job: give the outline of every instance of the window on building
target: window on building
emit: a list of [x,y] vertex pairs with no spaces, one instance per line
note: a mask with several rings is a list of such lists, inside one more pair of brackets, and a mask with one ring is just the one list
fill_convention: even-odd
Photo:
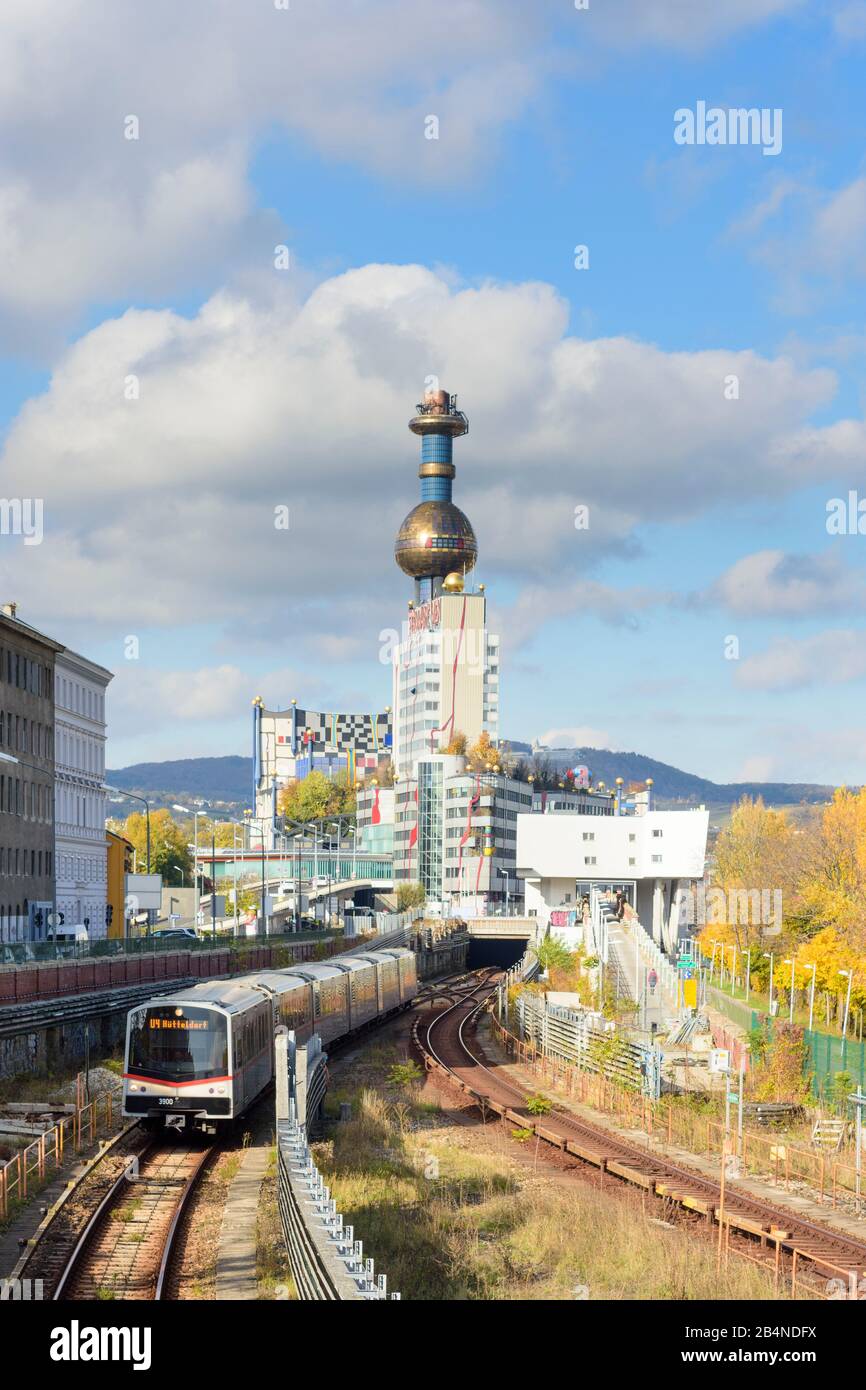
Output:
[[662,838],[662,829],[652,829],[652,838]]
[[662,855],[652,855],[651,858],[651,862],[659,865],[662,861]]

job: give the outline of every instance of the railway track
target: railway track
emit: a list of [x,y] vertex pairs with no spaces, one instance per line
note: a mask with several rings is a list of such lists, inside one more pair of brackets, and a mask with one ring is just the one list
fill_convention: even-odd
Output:
[[121,1134],[96,1157],[49,1212],[14,1272],[15,1276],[41,1282],[47,1300],[104,1298],[169,1299],[174,1296],[172,1277],[176,1251],[190,1197],[217,1147],[154,1140],[137,1123]]
[[170,1273],[177,1237],[187,1204],[217,1147],[156,1141],[145,1147],[112,1182],[65,1259],[54,1283],[52,1297],[54,1301],[110,1298],[124,1300],[159,1300],[170,1296]]
[[717,1224],[722,1217],[728,1237],[760,1244],[778,1271],[782,1255],[825,1280],[846,1273],[856,1281],[866,1275],[866,1240],[861,1241],[758,1198],[729,1181],[725,1185],[725,1204],[722,1212],[720,1184],[700,1172],[631,1143],[555,1105],[541,1120],[526,1107],[530,1093],[502,1074],[502,1068],[488,1058],[475,1037],[475,1025],[496,985],[488,978],[429,1020],[416,1019],[413,1035],[429,1069],[437,1071],[482,1107],[597,1169],[602,1182],[607,1174]]

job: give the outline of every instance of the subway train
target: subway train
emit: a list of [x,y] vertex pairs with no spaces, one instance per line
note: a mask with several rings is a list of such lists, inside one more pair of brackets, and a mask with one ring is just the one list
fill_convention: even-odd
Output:
[[318,1033],[325,1045],[353,1033],[365,1025],[407,1006],[417,993],[415,953],[400,947],[332,958],[320,963],[301,963],[282,970],[267,970],[229,979],[200,982],[182,991],[155,998],[128,1013],[123,1086],[123,1114],[156,1129],[171,1128],[215,1134],[241,1116],[274,1078],[274,1030],[281,1025],[293,1030],[299,1043]]

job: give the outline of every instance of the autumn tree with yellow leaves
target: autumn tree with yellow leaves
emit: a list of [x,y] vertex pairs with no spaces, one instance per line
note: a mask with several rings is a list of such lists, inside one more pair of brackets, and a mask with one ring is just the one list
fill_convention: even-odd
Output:
[[[839,1017],[847,984],[845,972],[852,970],[851,1011],[866,1009],[866,788],[856,791],[842,787],[824,809],[796,822],[784,813],[765,806],[762,800],[745,798],[734,808],[729,825],[719,835],[711,886],[722,889],[728,902],[735,901],[738,892],[758,898],[758,889],[782,889],[782,923],[767,941],[767,922],[748,920],[708,924],[699,933],[701,948],[709,957],[713,940],[750,954],[754,983],[766,984],[767,967],[763,952],[772,949],[778,963],[794,960],[794,990],[808,991],[815,965],[815,990],[824,992],[827,1011]],[[776,987],[789,988],[791,966],[781,964]]]

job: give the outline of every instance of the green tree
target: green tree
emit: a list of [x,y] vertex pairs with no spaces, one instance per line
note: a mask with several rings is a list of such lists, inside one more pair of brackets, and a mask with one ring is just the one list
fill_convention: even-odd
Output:
[[396,895],[397,909],[403,911],[414,906],[422,906],[426,901],[426,890],[421,882],[403,882],[397,885]]
[[558,938],[548,935],[538,945],[534,950],[542,970],[550,971],[555,970],[570,972],[576,964],[574,953]]

